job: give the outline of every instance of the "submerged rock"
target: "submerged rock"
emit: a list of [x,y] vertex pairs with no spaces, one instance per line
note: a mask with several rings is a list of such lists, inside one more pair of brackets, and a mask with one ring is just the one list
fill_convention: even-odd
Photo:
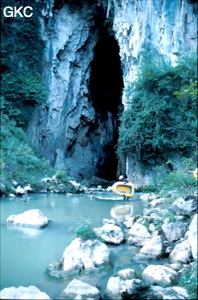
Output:
[[40,228],[45,226],[48,225],[49,221],[47,217],[43,215],[43,213],[38,209],[33,209],[31,210],[25,211],[24,213],[16,215],[11,215],[7,218],[6,223],[10,225],[22,226],[27,227],[33,227]]
[[51,299],[45,292],[41,292],[38,288],[32,285],[28,287],[25,287],[21,286],[17,288],[15,287],[4,288],[4,289],[0,291],[1,299],[47,299]]

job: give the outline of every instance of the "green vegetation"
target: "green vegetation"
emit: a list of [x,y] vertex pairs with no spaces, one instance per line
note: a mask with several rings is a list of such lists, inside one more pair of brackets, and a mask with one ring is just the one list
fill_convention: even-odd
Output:
[[[42,75],[42,60],[44,45],[44,41],[40,38],[38,17],[39,9],[39,2],[34,1],[30,3],[28,0],[16,0],[18,1],[11,0],[8,6],[17,7],[28,5],[32,5],[34,12],[31,18],[18,17],[12,18],[6,18],[1,13],[1,94],[1,110],[11,118],[16,121],[17,126],[26,127],[30,118],[34,111],[34,109],[37,104],[41,105],[46,101],[47,95],[46,89]],[[2,1],[1,10],[8,5],[6,1]]]
[[30,18],[21,17],[9,18],[4,17],[2,11],[4,7],[8,5],[7,1],[3,0],[1,3],[1,182],[5,185],[7,192],[12,190],[12,180],[17,181],[21,186],[30,183],[35,191],[39,190],[42,186],[40,179],[45,176],[50,176],[53,172],[50,164],[36,154],[29,144],[24,131],[27,126],[36,106],[44,104],[47,97],[46,89],[42,75],[42,60],[45,43],[40,37],[39,18],[39,6],[42,2],[23,0],[9,0],[9,6],[13,7],[28,6],[33,7],[33,16]]
[[49,162],[38,156],[34,150],[30,146],[25,133],[21,128],[16,127],[16,123],[14,120],[10,121],[7,115],[3,115],[1,119],[1,181],[5,186],[8,192],[12,192],[12,179],[19,183],[21,186],[25,185],[30,184],[34,191],[38,191],[40,188],[44,187],[41,180],[44,176],[48,177],[52,176],[54,172],[49,163]]
[[56,180],[57,178],[60,182],[61,180],[61,183],[68,183],[69,180],[71,180],[71,178],[67,177],[64,171],[58,171],[55,176],[56,176]]
[[[119,131],[118,149],[117,150],[118,156],[121,160],[127,156],[133,157],[141,164],[143,168],[152,168],[158,165],[165,164],[175,153],[181,157],[190,157],[196,151],[197,135],[197,68],[196,58],[184,58],[176,67],[166,66],[158,61],[154,60],[148,52],[145,52],[142,59],[137,79],[134,83],[129,83],[128,87],[125,89],[126,97],[132,103],[127,110],[125,110],[120,118],[121,124]],[[171,170],[172,166],[168,164],[167,169]]]
[[76,236],[84,240],[88,240],[89,239],[94,240],[92,239],[97,239],[97,236],[94,230],[93,229],[93,225],[91,221],[87,220],[82,220],[79,225],[79,226],[76,231]]
[[163,223],[165,219],[168,219],[168,223],[174,222],[176,221],[175,216],[175,212],[170,208],[166,210],[162,209],[159,211],[155,213],[164,220],[163,221]]
[[197,299],[198,297],[198,290],[197,273],[197,261],[195,261],[191,267],[191,270],[185,270],[187,271],[183,274],[182,272],[179,282],[179,286],[184,287],[188,290],[189,295],[189,299]]
[[193,174],[188,172],[190,169],[191,171],[195,169],[195,165],[192,159],[190,158],[183,158],[179,167],[171,172],[165,176],[164,180],[163,185],[162,187],[165,193],[172,190],[176,190],[178,195],[186,196],[187,195],[193,194],[196,192],[197,188],[197,182],[194,177]]

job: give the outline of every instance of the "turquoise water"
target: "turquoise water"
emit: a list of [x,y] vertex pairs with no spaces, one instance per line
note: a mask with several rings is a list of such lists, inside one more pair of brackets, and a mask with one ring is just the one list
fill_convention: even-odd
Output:
[[[67,285],[69,281],[53,278],[46,271],[47,267],[52,261],[60,259],[65,249],[70,243],[75,236],[75,232],[81,221],[89,219],[96,228],[102,226],[102,219],[105,218],[111,219],[110,211],[114,206],[123,203],[119,201],[97,199],[90,194],[80,195],[72,195],[68,196],[61,194],[34,194],[25,198],[21,197],[12,199],[8,198],[1,198],[1,272],[1,285],[0,289],[13,286],[25,286],[34,285],[42,291],[46,292],[51,298],[56,299]],[[12,214],[18,214],[31,209],[40,209],[44,215],[48,217],[51,221],[48,226],[42,229],[27,228],[10,226],[6,225],[6,219]],[[130,261],[125,254],[128,251],[136,253],[139,251],[133,245],[122,245],[120,246],[107,246],[110,248],[113,267],[110,273],[112,274],[122,268],[130,266]],[[129,203],[134,203],[134,215],[141,213],[144,207],[136,194]],[[110,274],[100,274],[99,285],[105,285]],[[112,193],[98,193],[99,198],[116,197]],[[121,250],[123,257],[119,255]]]

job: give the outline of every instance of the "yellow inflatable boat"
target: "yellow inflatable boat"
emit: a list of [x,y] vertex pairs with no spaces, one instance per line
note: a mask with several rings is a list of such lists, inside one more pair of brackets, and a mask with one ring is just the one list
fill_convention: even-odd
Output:
[[117,182],[113,184],[112,189],[112,190],[116,195],[125,197],[129,198],[134,196],[135,188],[133,184],[131,183],[119,182]]

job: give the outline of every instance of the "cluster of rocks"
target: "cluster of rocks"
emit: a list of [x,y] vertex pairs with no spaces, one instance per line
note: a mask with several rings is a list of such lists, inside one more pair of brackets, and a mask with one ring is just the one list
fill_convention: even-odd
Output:
[[[39,193],[52,193],[67,194],[88,193],[92,193],[96,191],[110,191],[112,187],[108,187],[107,189],[102,188],[102,185],[96,185],[96,187],[92,187],[88,188],[85,184],[76,182],[75,180],[69,180],[65,182],[60,179],[55,175],[50,178],[51,177],[46,177],[41,179],[43,186],[39,191]],[[25,196],[30,193],[37,192],[31,186],[30,184],[24,185],[26,186],[21,186],[19,183],[14,180],[12,182],[12,193],[8,193],[6,188],[4,184],[0,182],[0,196],[6,196],[13,197],[17,196],[22,197],[20,196]],[[98,179],[98,182],[103,181]]]
[[[20,196],[24,196],[28,194],[28,193],[32,193],[33,191],[33,190],[30,184],[28,184],[23,187],[14,180],[12,182],[12,193],[10,193],[8,194],[10,198],[11,197]],[[3,195],[7,196],[7,192],[5,185],[2,183],[0,183],[0,196],[4,196]]]
[[[142,201],[147,202],[147,208],[145,208],[142,215],[120,219],[103,219],[103,223],[101,227],[92,229],[95,231],[97,238],[85,240],[79,237],[74,239],[65,250],[60,260],[52,262],[48,267],[49,276],[71,280],[67,286],[60,295],[60,299],[123,299],[128,296],[133,295],[145,295],[144,299],[191,299],[186,288],[178,286],[179,279],[187,272],[192,273],[192,277],[197,275],[191,272],[196,269],[197,251],[197,198],[194,196],[176,199],[168,208],[162,208],[168,199],[158,197],[153,194],[145,194],[140,197]],[[144,261],[167,258],[168,262],[163,264],[151,263],[142,270],[141,275],[137,275],[134,269],[130,268],[122,269],[108,279],[105,290],[101,291],[100,287],[97,281],[100,273],[111,268],[111,255],[107,244],[119,245],[125,243],[135,245],[139,248],[139,252],[135,255],[131,255],[131,259],[138,263]],[[38,210],[31,210],[21,215],[15,216],[11,216],[7,219],[7,223],[14,225],[30,226],[27,216],[34,215],[33,225],[39,227],[46,226],[48,222],[47,218]],[[4,300],[4,294],[13,293],[13,288],[8,288],[1,291]],[[23,287],[20,286],[22,298],[26,292]],[[89,276],[90,280],[85,283],[84,275]],[[46,297],[42,298],[42,292],[38,291],[41,299],[51,299]],[[31,294],[33,288],[29,286]],[[40,225],[37,224],[39,219]],[[19,293],[18,289],[15,293]]]
[[96,191],[109,191],[111,190],[111,186],[106,189],[107,188],[102,188],[103,185],[107,185],[109,182],[105,180],[99,178],[95,176],[93,176],[92,181],[88,185],[92,187],[87,187],[86,183],[88,183],[88,182],[82,183],[84,182],[79,183],[74,180],[68,180],[67,183],[63,183],[55,174],[52,178],[48,177],[47,178],[43,178],[42,181],[45,185],[45,188],[40,192],[45,193],[49,192],[56,193],[61,193],[65,194],[70,193],[92,193]]
[[[98,236],[99,240],[90,240],[84,241],[77,237],[66,249],[61,259],[50,264],[48,268],[50,275],[65,278],[69,275],[73,274],[80,277],[83,273],[92,274],[100,272],[101,267],[110,263],[110,255],[107,245],[110,244],[118,245],[124,242],[140,247],[139,252],[131,258],[136,262],[151,259],[168,258],[169,262],[163,265],[155,264],[148,265],[142,272],[139,279],[134,269],[123,269],[118,272],[108,280],[104,295],[105,299],[123,299],[124,293],[132,295],[147,291],[147,295],[145,299],[174,299],[189,299],[188,291],[183,287],[177,285],[180,277],[188,270],[190,272],[196,266],[194,260],[197,260],[197,229],[196,198],[193,196],[186,198],[180,198],[174,201],[167,210],[158,207],[168,199],[158,198],[154,195],[146,194],[141,197],[143,201],[149,201],[149,207],[145,209],[143,215],[132,217],[128,217],[118,221],[105,219],[103,221],[103,227],[93,229]],[[78,299],[100,299],[101,295],[97,285],[91,285],[75,278],[60,295],[64,298],[71,299],[82,297]],[[171,211],[174,216],[174,220],[171,220],[172,216]],[[98,257],[99,263],[94,260]]]

